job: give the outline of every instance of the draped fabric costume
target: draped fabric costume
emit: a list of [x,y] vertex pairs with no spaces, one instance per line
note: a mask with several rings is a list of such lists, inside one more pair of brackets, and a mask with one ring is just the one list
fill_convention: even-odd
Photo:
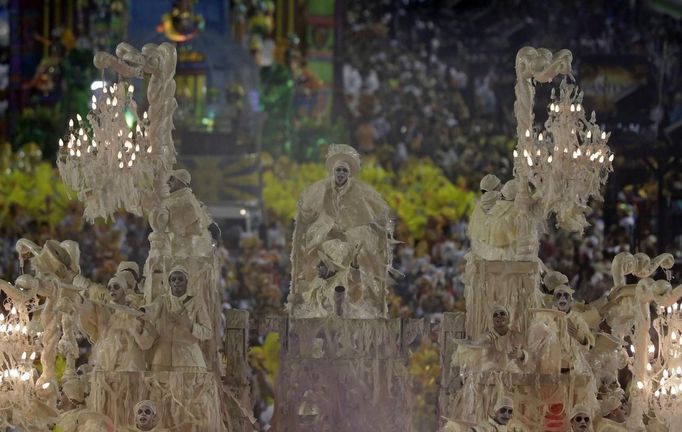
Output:
[[200,251],[210,250],[211,238],[208,228],[213,222],[207,212],[203,204],[197,200],[194,194],[190,188],[186,187],[171,193],[164,202],[165,206],[169,212],[168,225],[168,230],[171,237],[172,250],[178,254],[194,255],[199,254],[203,255]]
[[107,371],[142,371],[147,370],[144,350],[150,349],[154,341],[152,333],[144,329],[140,334],[136,328],[138,323],[136,317],[118,310],[112,312],[106,311],[101,311],[108,315],[107,326],[102,334],[102,338],[96,343],[93,349],[93,363],[99,369]]
[[[517,260],[517,246],[520,234],[519,225],[527,221],[513,200],[495,199],[495,195],[490,195],[494,201],[492,205],[484,200],[492,192],[488,192],[474,208],[469,225],[469,233],[472,244],[472,249],[479,257],[489,260]],[[534,230],[530,230],[529,235],[536,239],[538,234]],[[485,207],[491,205],[491,209],[485,212]]]
[[610,420],[606,418],[601,418],[596,424],[595,432],[627,432],[627,429],[623,423],[618,423],[614,421]]
[[[292,313],[298,317],[321,317],[333,313],[333,291],[336,286],[345,286],[348,304],[346,316],[358,318],[385,317],[387,312],[385,301],[387,281],[387,273],[391,260],[390,240],[392,233],[389,207],[379,194],[368,185],[351,177],[341,186],[337,186],[333,175],[311,185],[302,194],[298,206],[292,253],[292,287],[289,302],[293,306]],[[326,279],[320,278],[316,268],[321,261],[334,275]],[[353,156],[355,166],[351,165],[355,170],[359,169],[359,156]],[[355,152],[350,146],[341,145],[344,152]],[[353,261],[358,265],[355,269],[352,265]]]
[[[535,310],[535,316],[528,332],[528,351],[534,354],[533,363],[538,374],[549,374],[553,375],[568,374],[571,378],[572,384],[566,388],[558,387],[545,389],[549,392],[542,396],[550,403],[565,404],[571,401],[576,401],[594,409],[598,407],[596,398],[597,390],[592,370],[586,358],[588,350],[595,344],[595,338],[588,325],[579,313],[573,309],[567,314],[554,309]],[[573,323],[577,330],[576,339],[568,333],[568,322]],[[582,345],[578,340],[588,342]]]
[[[158,323],[155,328],[158,338],[152,361],[152,371],[206,372],[206,364],[199,343],[212,338],[213,334],[210,318],[205,306],[199,299],[188,294],[178,297],[166,294],[158,297],[151,305],[145,307],[145,311],[149,316],[148,322]],[[188,319],[188,323],[180,319],[173,323],[171,319],[172,315],[185,315]]]
[[482,424],[472,428],[469,430],[476,432],[507,432],[508,430],[507,426],[498,424],[494,419],[488,418],[486,422]]
[[483,341],[488,347],[485,351],[481,368],[482,371],[489,370],[495,370],[522,373],[517,363],[519,359],[511,358],[509,354],[515,349],[520,350],[523,355],[523,359],[522,363],[526,363],[529,358],[529,353],[521,349],[525,344],[524,336],[520,333],[510,330],[506,334],[502,335],[492,328],[491,330],[487,332]]
[[85,407],[68,410],[61,414],[57,422],[55,430],[86,432],[95,432],[113,430],[113,426],[110,419],[100,413],[94,412]]
[[[538,373],[546,373],[555,374],[567,369],[574,373],[587,374],[593,374],[586,358],[586,351],[595,344],[594,336],[580,313],[572,309],[567,315],[557,310],[547,310],[545,311],[537,311],[529,331],[528,350],[536,356],[537,360]],[[567,325],[569,321],[573,323],[577,330],[577,340],[568,334]],[[587,340],[587,345],[580,344],[578,340]]]

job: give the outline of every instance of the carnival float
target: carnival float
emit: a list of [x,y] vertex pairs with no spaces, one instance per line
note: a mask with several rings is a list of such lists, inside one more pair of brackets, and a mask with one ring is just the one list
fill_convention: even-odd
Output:
[[[0,426],[22,431],[251,431],[259,428],[250,411],[247,356],[249,327],[247,311],[230,310],[221,318],[216,246],[220,233],[204,205],[193,195],[189,171],[175,168],[176,152],[172,138],[177,54],[172,44],[146,45],[140,50],[121,42],[114,55],[99,51],[93,61],[108,83],[93,93],[89,114],[70,120],[68,133],[59,141],[57,164],[62,181],[83,205],[86,220],[109,220],[118,209],[148,218],[150,251],[143,267],[123,261],[105,287],[81,275],[77,242],[49,240],[40,245],[23,238],[16,243],[22,274],[13,282],[2,281],[6,314],[1,314]],[[581,232],[586,225],[585,212],[608,178],[614,156],[607,144],[609,137],[583,105],[583,96],[571,73],[572,53],[525,47],[517,53],[515,94],[518,142],[514,154],[514,177],[504,183],[493,174],[486,176],[468,227],[472,245],[466,264],[466,312],[445,314],[437,329],[442,367],[438,417],[443,431],[677,431],[682,423],[676,408],[677,393],[682,394],[682,323],[679,302],[682,290],[655,274],[672,266],[672,256],[620,253],[612,262],[613,287],[607,296],[589,304],[574,302],[568,277],[544,265],[538,258],[539,240],[551,216],[563,230]],[[303,190],[297,208],[291,255],[292,279],[285,315],[268,317],[256,330],[280,334],[280,360],[273,431],[413,431],[414,394],[407,365],[410,348],[433,332],[430,322],[389,317],[387,300],[392,278],[401,277],[392,266],[394,231],[391,210],[380,193],[359,178],[361,159],[357,151],[346,144],[330,145],[325,161],[326,175]],[[554,85],[543,128],[536,124],[534,116],[536,84]],[[93,344],[89,363],[78,366],[78,337],[85,337]],[[140,79],[146,89],[146,110],[141,110],[133,96]]]

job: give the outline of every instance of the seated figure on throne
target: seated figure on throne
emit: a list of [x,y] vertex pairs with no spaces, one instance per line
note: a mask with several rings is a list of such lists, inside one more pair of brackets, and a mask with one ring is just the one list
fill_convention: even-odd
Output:
[[388,270],[391,264],[391,252],[392,225],[389,208],[380,195],[371,187],[357,179],[361,165],[360,156],[352,147],[342,144],[330,146],[325,165],[330,176],[315,183],[304,190],[298,204],[292,251],[292,280],[291,293],[288,300],[292,315],[296,317],[324,317],[334,313],[334,290],[340,286],[345,287],[346,301],[344,316],[359,318],[385,317],[387,312],[386,293]]
[[525,336],[511,328],[511,316],[509,310],[504,306],[495,304],[490,309],[492,328],[485,333],[480,340],[466,344],[460,344],[454,354],[451,364],[457,366],[463,371],[471,370],[490,371],[499,371],[521,373],[521,366],[525,365],[530,358],[530,354],[522,348],[526,345]]

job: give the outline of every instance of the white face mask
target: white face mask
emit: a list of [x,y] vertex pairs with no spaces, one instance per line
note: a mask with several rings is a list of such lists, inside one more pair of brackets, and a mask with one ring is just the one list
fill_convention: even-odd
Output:
[[135,408],[135,420],[137,428],[142,431],[149,431],[155,427],[157,422],[157,413],[156,406],[150,401],[141,401]]
[[343,162],[338,162],[340,163],[335,164],[333,173],[335,185],[338,187],[342,187],[346,185],[350,177],[350,169],[349,165]]

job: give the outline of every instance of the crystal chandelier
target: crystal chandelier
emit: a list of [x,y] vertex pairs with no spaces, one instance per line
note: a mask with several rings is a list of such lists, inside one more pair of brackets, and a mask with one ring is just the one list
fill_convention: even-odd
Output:
[[[91,222],[99,216],[106,220],[121,208],[133,214],[149,213],[160,201],[166,187],[167,174],[177,159],[172,135],[173,125],[173,114],[177,106],[175,95],[176,86],[174,78],[177,55],[174,47],[166,42],[160,45],[148,44],[139,51],[127,43],[120,43],[116,49],[116,56],[102,51],[95,54],[94,65],[102,71],[109,70],[117,74],[119,82],[105,85],[102,89],[93,94],[89,112],[84,120],[80,115],[69,121],[69,132],[60,140],[57,164],[63,181],[84,205],[84,217]],[[136,103],[133,97],[134,89],[130,79],[144,79],[149,112],[144,112],[140,118]]]
[[659,336],[658,351],[653,343],[649,345],[648,353],[650,360],[646,367],[648,384],[637,382],[638,388],[649,387],[653,392],[650,398],[651,409],[656,413],[656,417],[667,425],[674,426],[682,424],[682,412],[679,408],[679,402],[682,397],[682,310],[677,302],[670,306],[660,308],[658,318],[653,322]]
[[600,188],[605,183],[612,166],[614,156],[607,144],[610,135],[598,127],[593,111],[588,121],[582,104],[583,94],[576,85],[568,83],[564,77],[560,85],[558,99],[554,88],[551,94],[551,102],[548,107],[548,117],[542,130],[526,129],[524,136],[520,137],[518,147],[513,153],[515,160],[515,171],[527,178],[534,188],[536,196],[543,197],[541,213],[546,215],[552,212],[556,213],[559,226],[570,231],[581,231],[587,223],[582,215],[582,210],[587,204],[590,197],[599,195]]
[[[38,373],[35,367],[36,360],[40,355],[41,350],[40,333],[35,331],[30,324],[29,312],[35,312],[37,303],[36,299],[25,304],[14,304],[8,297],[4,303],[4,309],[10,311],[7,316],[0,312],[0,402],[4,408],[21,412],[28,411],[36,395],[36,380]],[[29,416],[23,416],[14,419],[20,422],[19,426],[29,429],[41,425],[40,421]],[[51,383],[47,382],[42,385],[43,391],[47,389]]]
[[103,87],[99,96],[92,94],[91,109],[84,119],[78,114],[75,121],[69,119],[69,129],[64,138],[59,140],[59,155],[57,163],[62,178],[69,188],[78,192],[78,199],[86,203],[85,216],[89,220],[99,217],[108,218],[110,208],[123,208],[132,213],[140,215],[142,211],[140,202],[142,198],[139,191],[152,182],[150,176],[158,160],[149,136],[149,120],[146,110],[140,119],[137,112],[137,106],[133,98],[134,86],[124,81]]

